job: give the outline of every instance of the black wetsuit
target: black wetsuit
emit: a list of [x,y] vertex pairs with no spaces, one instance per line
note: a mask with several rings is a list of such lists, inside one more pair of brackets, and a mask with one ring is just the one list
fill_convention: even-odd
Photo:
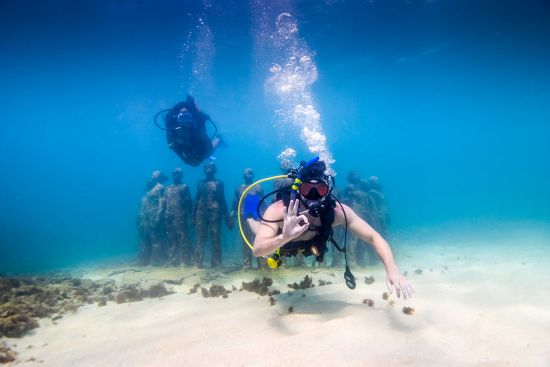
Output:
[[167,142],[169,146],[185,163],[194,167],[199,165],[212,154],[213,150],[212,142],[207,133],[206,126],[206,122],[209,118],[207,115],[199,111],[194,112],[190,111],[193,118],[191,124],[181,124],[177,119],[174,112],[169,113],[166,117],[165,124],[166,122]]

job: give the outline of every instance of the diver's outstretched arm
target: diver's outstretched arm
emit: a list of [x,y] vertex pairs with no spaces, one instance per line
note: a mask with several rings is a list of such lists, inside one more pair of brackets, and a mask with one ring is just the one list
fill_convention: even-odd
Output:
[[341,207],[335,207],[335,224],[344,224],[347,218],[348,228],[350,230],[362,240],[371,244],[379,256],[385,267],[387,275],[386,283],[390,293],[395,289],[399,298],[402,291],[404,298],[412,297],[413,289],[410,284],[399,271],[394,259],[391,249],[387,241],[366,222],[355,213],[352,209],[345,205],[343,205],[345,212],[345,217]]

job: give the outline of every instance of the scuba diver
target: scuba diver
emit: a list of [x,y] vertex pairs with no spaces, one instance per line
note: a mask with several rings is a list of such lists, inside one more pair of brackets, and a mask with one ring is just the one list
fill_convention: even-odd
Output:
[[[295,178],[291,189],[285,192],[282,199],[269,206],[261,219],[260,225],[256,227],[255,239],[252,248],[254,256],[268,256],[268,266],[277,267],[281,260],[281,256],[295,256],[298,252],[308,256],[313,255],[319,262],[323,261],[324,255],[327,250],[327,242],[331,242],[338,250],[344,253],[346,264],[346,269],[344,276],[347,286],[351,289],[356,287],[355,279],[348,266],[345,246],[347,229],[366,242],[370,243],[381,259],[386,269],[386,284],[390,293],[395,290],[399,298],[403,294],[404,298],[412,297],[413,289],[407,280],[399,271],[388,243],[366,222],[362,219],[351,209],[337,200],[331,193],[334,183],[334,178],[325,173],[326,169],[325,163],[317,157],[307,162],[302,162],[299,168],[291,171],[289,177]],[[344,245],[341,249],[332,237],[333,226],[345,225]],[[251,186],[262,182],[274,178],[269,178],[258,181]]]
[[[166,135],[168,146],[171,149],[178,155],[183,162],[193,167],[199,166],[203,161],[209,157],[222,142],[221,138],[217,133],[217,128],[208,115],[200,111],[196,105],[194,98],[188,94],[186,101],[177,103],[173,108],[160,111],[155,116],[154,120],[156,125],[161,129],[166,131]],[[215,131],[210,138],[207,132],[206,125],[207,120],[214,126]],[[156,119],[164,113],[165,127],[160,126]]]

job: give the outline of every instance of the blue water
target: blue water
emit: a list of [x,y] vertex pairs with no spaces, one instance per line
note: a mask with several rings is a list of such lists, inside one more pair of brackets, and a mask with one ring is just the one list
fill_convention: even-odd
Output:
[[[357,169],[363,176],[378,175],[383,182],[393,221],[391,232],[433,229],[453,223],[467,223],[482,226],[520,222],[548,229],[550,220],[550,7],[546,1],[290,1],[229,1],[41,1],[0,2],[0,105],[2,109],[0,143],[0,201],[0,273],[36,272],[119,256],[130,257],[137,252],[136,217],[144,184],[154,168],[168,172],[180,165],[193,192],[203,169],[186,167],[166,146],[164,135],[151,121],[155,113],[178,102],[190,91],[202,109],[216,121],[229,146],[216,152],[219,178],[224,181],[229,206],[245,166],[254,168],[257,179],[279,173],[276,157],[287,145],[296,149],[301,160],[311,157],[295,126],[283,125],[275,112],[276,98],[264,89],[270,66],[281,55],[269,44],[278,14],[288,12],[296,19],[299,40],[309,48],[319,76],[310,88],[328,147],[336,161],[337,183],[343,188],[348,170]],[[225,251],[240,253],[236,232],[225,234]]]

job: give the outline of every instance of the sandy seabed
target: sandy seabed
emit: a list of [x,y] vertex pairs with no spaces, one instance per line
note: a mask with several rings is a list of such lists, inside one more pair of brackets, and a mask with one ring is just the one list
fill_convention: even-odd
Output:
[[[520,237],[503,244],[462,243],[454,246],[435,243],[418,247],[403,245],[396,250],[396,256],[401,270],[414,285],[416,293],[411,300],[397,299],[394,294],[384,301],[385,274],[381,265],[353,270],[357,280],[357,289],[349,290],[343,281],[343,269],[321,268],[289,268],[276,271],[263,271],[219,273],[207,270],[176,268],[144,268],[139,272],[130,271],[113,276],[119,281],[138,279],[184,279],[182,285],[170,285],[177,294],[125,304],[109,302],[106,306],[88,305],[54,323],[48,319],[40,320],[40,327],[20,339],[4,339],[19,355],[12,365],[39,366],[301,366],[550,366],[550,244],[545,239],[526,242]],[[264,276],[272,277],[274,284],[269,288],[281,290],[281,294],[274,296],[276,304],[270,305],[269,297],[245,291],[234,291],[226,298],[204,298],[200,291],[189,295],[189,289],[198,282],[205,287],[215,284],[240,288],[241,282]],[[102,266],[85,270],[85,277],[100,279],[108,276],[116,267]],[[311,276],[316,287],[292,291],[286,283],[300,282],[307,273]],[[405,306],[415,308],[414,315],[405,315],[402,310]],[[373,308],[363,303],[366,298],[374,300]],[[330,285],[318,286],[318,280],[331,281]],[[364,280],[373,275],[375,282],[369,285]]]

